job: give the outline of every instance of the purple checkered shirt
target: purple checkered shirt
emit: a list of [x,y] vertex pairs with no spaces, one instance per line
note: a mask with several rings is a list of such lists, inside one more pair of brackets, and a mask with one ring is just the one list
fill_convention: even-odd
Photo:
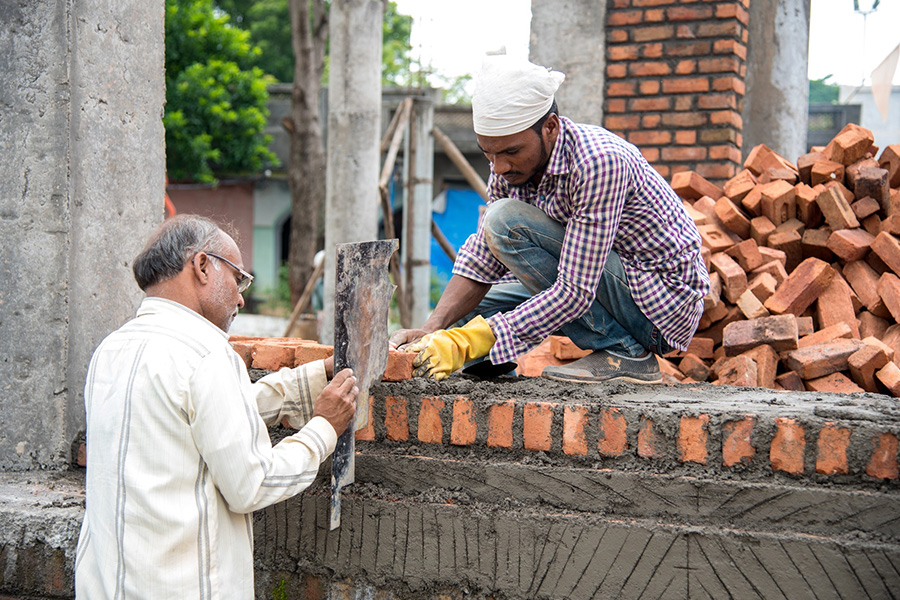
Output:
[[[619,253],[634,300],[671,346],[685,350],[697,327],[703,308],[702,298],[709,291],[709,277],[700,254],[701,240],[696,227],[673,190],[632,144],[600,127],[575,123],[562,116],[560,132],[540,185],[510,186],[492,171],[488,183],[489,203],[508,196],[541,208],[548,216],[566,226],[556,283],[511,311],[495,315],[488,320],[497,339],[489,355],[493,364],[510,361],[530,350],[563,326],[587,313],[594,299],[604,265],[611,249]],[[452,272],[485,284],[515,281],[508,269],[489,252],[480,226],[460,250]]]

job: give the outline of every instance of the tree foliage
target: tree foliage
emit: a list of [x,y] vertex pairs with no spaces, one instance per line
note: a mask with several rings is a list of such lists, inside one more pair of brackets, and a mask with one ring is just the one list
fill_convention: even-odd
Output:
[[[215,0],[216,7],[231,16],[233,20],[250,34],[250,41],[261,50],[252,63],[281,82],[290,83],[294,75],[294,55],[285,50],[291,48],[291,33],[288,0]],[[410,38],[412,23],[411,17],[397,13],[396,2],[386,2],[383,26],[383,61],[382,80],[385,85],[406,85],[408,81],[409,66]],[[327,82],[327,56],[324,77]]]
[[839,98],[839,86],[827,82],[832,76],[831,74],[819,79],[809,81],[809,103],[821,103],[834,104],[838,102]]
[[270,80],[254,63],[261,52],[251,43],[249,33],[231,25],[228,16],[215,10],[212,0],[166,0],[166,69],[167,103],[164,119],[167,149],[167,169],[170,179],[215,182],[218,175],[256,172],[268,164],[277,162],[277,158],[268,148],[269,138],[264,132],[268,111],[266,105],[268,100],[267,85]]

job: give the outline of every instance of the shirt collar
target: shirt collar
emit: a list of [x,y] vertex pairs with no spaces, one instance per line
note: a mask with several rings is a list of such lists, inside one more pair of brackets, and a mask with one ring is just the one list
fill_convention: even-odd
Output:
[[205,333],[215,333],[227,340],[229,335],[200,314],[177,302],[159,297],[149,296],[144,298],[136,313],[136,317],[151,315],[164,315],[171,318],[181,320],[189,320],[192,326],[196,326]]

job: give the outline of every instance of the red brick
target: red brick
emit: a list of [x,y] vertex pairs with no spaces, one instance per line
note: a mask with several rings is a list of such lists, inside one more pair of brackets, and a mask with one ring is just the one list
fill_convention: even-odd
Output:
[[847,324],[850,328],[852,337],[859,338],[858,324],[856,318],[856,313],[852,300],[852,291],[844,279],[837,274],[829,286],[819,297],[816,303],[816,316],[819,327],[823,328],[842,323]]
[[786,390],[797,391],[806,391],[803,381],[798,374],[792,371],[788,371],[776,376],[776,383]]
[[251,352],[253,368],[271,371],[276,371],[282,368],[291,368],[295,366],[295,346],[281,343],[263,341],[254,343]]
[[789,313],[800,316],[813,301],[829,286],[835,275],[834,270],[825,262],[815,258],[808,258],[799,265],[769,299],[765,303],[766,308],[771,312],[777,314]]
[[755,425],[756,417],[749,415],[738,421],[730,421],[724,424],[722,428],[724,438],[722,447],[723,465],[729,467],[741,464],[747,465],[755,454],[755,448],[751,442],[751,437]]
[[709,416],[702,413],[699,417],[693,417],[681,416],[678,441],[681,462],[692,462],[706,465],[708,454],[707,445]]
[[838,231],[834,231],[828,239],[827,246],[833,253],[846,262],[856,261],[862,259],[868,252],[875,237],[862,229],[843,229]]
[[809,228],[819,227],[823,220],[823,216],[816,200],[819,192],[804,183],[799,183],[794,187],[795,193],[795,205],[796,217],[804,223]]
[[887,272],[881,275],[877,285],[877,291],[885,306],[892,316],[895,321],[900,322],[900,279],[892,273]]
[[900,188],[900,144],[893,144],[885,147],[878,160],[880,166],[889,171],[889,185],[894,188]]
[[355,435],[355,439],[358,441],[375,441],[375,435],[373,419],[374,401],[373,397],[369,395],[368,402],[368,409],[367,413],[368,419],[366,425],[361,428],[356,430]]
[[833,232],[828,227],[814,229],[807,229],[803,232],[801,241],[802,253],[803,258],[815,257],[826,262],[830,262],[834,260],[834,253],[828,248],[828,241]]
[[832,341],[805,347],[788,352],[784,358],[784,363],[787,368],[796,372],[804,379],[815,379],[829,374],[847,369],[849,356],[858,350],[864,345],[861,340],[851,339],[837,339]]
[[[864,197],[859,200],[851,204],[851,209],[856,217],[861,222],[868,217],[878,212],[880,209],[879,203],[874,198],[868,197]],[[888,229],[891,233],[895,233],[895,232]]]
[[703,359],[708,359],[712,358],[715,344],[713,340],[709,338],[701,336],[695,336],[691,341],[686,352],[692,353]]
[[881,338],[884,334],[888,326],[888,322],[883,318],[874,315],[868,311],[861,311],[858,316],[860,336],[864,341],[870,337]]
[[867,344],[848,358],[848,363],[852,380],[865,390],[869,392],[879,392],[875,377],[875,372],[884,367],[889,361],[888,355],[882,347]]
[[666,62],[656,61],[645,61],[643,62],[634,62],[628,65],[628,72],[631,77],[662,77],[671,74],[671,68]]
[[876,377],[889,391],[894,397],[900,397],[900,368],[894,362],[890,362],[876,372]]
[[763,304],[751,290],[747,289],[740,296],[735,303],[745,317],[750,320],[770,316],[769,311],[765,308]]
[[816,202],[830,228],[835,231],[843,229],[851,229],[859,227],[859,223],[848,202],[837,187],[833,186],[825,188],[822,192],[817,195]]
[[703,246],[707,247],[714,253],[722,252],[733,246],[735,242],[726,230],[721,226],[716,223],[711,223],[698,226],[698,230],[700,234]]
[[82,442],[78,444],[76,455],[76,464],[81,467],[87,467],[87,451],[85,443]]
[[404,397],[385,397],[385,407],[386,413],[385,420],[386,436],[388,440],[395,441],[407,441],[409,436],[407,401]]
[[758,367],[753,359],[745,355],[726,358],[719,364],[717,371],[718,378],[714,383],[718,385],[727,385],[756,387],[758,380]]
[[[303,343],[296,345],[294,353],[294,365],[305,364],[317,360],[323,360],[333,355],[333,346],[320,344],[309,341],[304,341]],[[414,354],[409,360],[409,374],[406,379],[411,378],[411,364]],[[391,361],[389,356],[388,366],[390,366]]]
[[896,237],[886,232],[880,232],[875,238],[871,245],[871,249],[895,274],[900,275],[900,240]]
[[736,321],[724,327],[722,343],[727,356],[737,356],[759,345],[768,344],[777,352],[792,350],[798,347],[798,339],[797,320],[791,315],[784,315],[780,316],[768,317],[746,321]]
[[523,438],[525,450],[544,451],[549,451],[552,443],[551,430],[554,404],[545,402],[529,402],[524,405],[523,424]]
[[579,456],[583,456],[587,455],[587,444],[585,432],[588,416],[588,407],[584,406],[580,406],[566,405],[564,409],[563,422],[563,437],[562,448],[564,453],[568,455]]
[[645,42],[663,40],[667,40],[673,37],[674,29],[671,25],[657,25],[655,26],[634,27],[631,31],[632,39],[637,42]]
[[475,409],[474,404],[469,398],[459,397],[453,402],[453,418],[451,428],[450,443],[454,445],[470,445],[475,442],[477,435],[477,422],[475,416]]
[[748,290],[754,294],[762,304],[776,291],[777,283],[773,275],[769,273],[760,273],[752,278],[749,283]]
[[696,381],[706,381],[710,375],[710,370],[703,360],[691,353],[686,353],[679,365],[679,371],[686,376],[691,378]]
[[795,474],[802,474],[804,470],[805,433],[802,427],[793,419],[779,417],[775,419],[776,433],[770,445],[770,461],[773,469]]
[[626,25],[632,25],[641,23],[643,20],[643,10],[628,10],[626,11],[611,11],[607,18],[607,25],[610,27],[618,27]]
[[638,146],[645,144],[650,145],[665,145],[671,143],[672,139],[672,135],[669,131],[657,130],[650,130],[646,131],[638,131],[630,132],[628,136],[628,141]]
[[512,448],[513,436],[513,432],[512,428],[515,407],[515,403],[512,400],[492,405],[488,410],[488,426],[487,447],[495,447]]
[[767,242],[769,235],[775,231],[775,225],[766,216],[757,216],[750,220],[750,238],[754,240],[758,246],[765,246]]
[[847,448],[849,444],[851,433],[849,428],[839,426],[832,422],[826,422],[821,429],[818,436],[817,449],[816,472],[824,475],[848,474]]
[[897,451],[898,453],[898,439],[896,435],[889,433],[881,433],[878,437],[874,439],[875,447],[871,458],[866,467],[866,473],[871,477],[881,479],[897,479],[900,474],[898,470]]
[[625,417],[620,413],[618,408],[610,408],[602,411],[600,417],[599,430],[598,451],[602,456],[611,457],[619,456],[624,452],[627,447],[627,437],[626,433],[627,427]]
[[832,341],[838,339],[849,339],[854,337],[852,329],[848,323],[844,322],[834,324],[809,334],[800,338],[798,344],[798,348],[803,348]]
[[776,226],[790,219],[794,218],[796,213],[795,202],[795,191],[793,186],[787,182],[782,180],[777,180],[769,183],[762,184],[760,190],[760,202],[761,214],[767,217]]
[[771,249],[783,252],[785,256],[785,268],[788,272],[792,272],[799,264],[803,259],[802,238],[800,233],[795,229],[780,230],[777,228],[768,237],[767,246]]
[[757,369],[757,386],[774,389],[775,384],[775,380],[779,359],[778,353],[769,344],[763,344],[745,352],[742,355],[752,359],[756,363]]
[[873,142],[872,132],[854,124],[847,124],[826,146],[823,154],[829,159],[847,166],[855,162],[864,156]]
[[416,356],[415,353],[404,352],[393,350],[389,350],[387,365],[383,377],[383,381],[395,382],[408,380],[412,378],[413,367],[412,364]]
[[247,368],[251,368],[252,362],[252,352],[253,342],[235,341],[231,341],[231,345],[234,350],[241,358]]
[[639,456],[643,458],[656,458],[662,456],[662,450],[660,447],[660,441],[654,429],[654,422],[650,419],[646,417],[641,417],[641,423],[637,439],[637,451]]
[[878,286],[879,276],[869,264],[863,261],[849,262],[843,266],[843,276],[869,312],[878,317],[883,318],[891,316],[878,293]]
[[750,233],[750,219],[727,197],[723,196],[716,202],[715,209],[716,213],[719,218],[727,228],[743,238],[749,237]]
[[815,162],[811,167],[809,184],[815,186],[829,182],[836,181],[842,181],[844,177],[844,166],[840,163],[829,160],[823,157]]
[[703,76],[698,78],[690,78],[668,79],[663,80],[663,93],[670,94],[695,93],[704,93],[709,91],[709,80]]
[[441,444],[443,440],[443,426],[440,414],[446,404],[437,398],[422,398],[418,421],[417,436],[419,441],[425,443]]
[[835,372],[825,376],[806,380],[804,384],[806,390],[812,392],[845,394],[862,393],[864,390],[842,373]]
[[747,169],[757,176],[763,173],[766,169],[771,167],[780,168],[786,166],[786,161],[763,143],[754,147],[750,152],[744,162],[743,167]]

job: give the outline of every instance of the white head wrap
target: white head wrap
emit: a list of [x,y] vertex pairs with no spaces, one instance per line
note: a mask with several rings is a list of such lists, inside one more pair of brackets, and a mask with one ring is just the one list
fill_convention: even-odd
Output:
[[565,78],[563,73],[550,70],[527,61],[503,54],[485,56],[481,70],[475,80],[475,88],[472,101],[474,128],[475,134],[493,137],[509,135],[525,131],[545,115],[552,106],[555,93]]

